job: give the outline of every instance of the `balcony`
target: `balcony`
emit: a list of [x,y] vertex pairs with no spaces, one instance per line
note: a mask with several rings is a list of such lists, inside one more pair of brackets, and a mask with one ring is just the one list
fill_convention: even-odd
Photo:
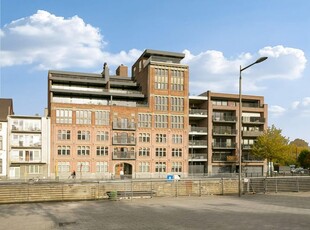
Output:
[[207,153],[203,153],[199,154],[189,154],[189,161],[201,161],[199,160],[207,161],[208,157]]
[[34,142],[36,143],[29,142],[19,141],[15,141],[11,143],[11,147],[16,148],[34,148],[36,149],[41,148],[41,142]]
[[212,161],[214,162],[218,161],[231,162],[236,162],[237,160],[237,156],[235,155],[225,155],[227,154],[217,155],[218,154],[212,156]]
[[217,130],[213,130],[213,135],[216,136],[236,136],[237,132],[237,130],[233,129],[229,130],[225,129],[215,129]]
[[261,162],[265,160],[261,158],[260,158],[250,154],[251,153],[243,153],[242,157],[242,161],[245,162]]
[[112,157],[113,160],[135,160],[136,158],[136,156],[135,151],[114,151]]
[[212,118],[213,122],[218,122],[231,123],[235,123],[237,121],[237,117],[235,116],[223,116],[217,117],[219,116],[213,116]]
[[207,134],[208,128],[206,127],[200,127],[190,126],[190,133],[206,134]]
[[208,110],[202,109],[190,109],[189,112],[190,117],[192,115],[205,116],[206,118],[208,114]]
[[128,138],[120,137],[113,137],[112,144],[115,145],[135,145],[136,143],[136,138],[132,137],[126,137]]
[[189,140],[189,147],[202,147],[206,148],[208,143],[208,141],[206,140]]
[[128,123],[117,122],[113,122],[113,129],[116,130],[136,130],[136,124],[132,122]]
[[224,143],[213,143],[213,149],[235,149],[236,145],[236,143],[228,143],[222,142]]
[[242,122],[245,124],[264,124],[265,122],[265,118],[259,117],[242,117]]
[[39,127],[25,127],[12,125],[12,133],[39,133],[41,132],[41,128]]
[[243,131],[242,134],[244,137],[257,137],[263,134],[263,131]]

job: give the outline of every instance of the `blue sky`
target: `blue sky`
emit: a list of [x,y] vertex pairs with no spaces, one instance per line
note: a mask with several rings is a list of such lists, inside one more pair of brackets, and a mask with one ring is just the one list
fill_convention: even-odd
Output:
[[120,64],[131,66],[144,49],[153,49],[177,52],[184,52],[186,56],[183,62],[190,66],[190,95],[198,95],[208,90],[226,93],[238,93],[239,67],[249,65],[261,56],[269,56],[265,62],[253,66],[243,72],[243,93],[264,96],[269,108],[268,124],[281,129],[284,135],[292,140],[299,137],[310,143],[310,69],[309,65],[310,49],[310,0],[262,0],[258,1],[240,0],[231,1],[225,0],[135,0],[131,1],[123,0],[65,0],[1,0],[1,53],[0,98],[13,98],[15,114],[22,115],[42,114],[47,105],[47,73],[49,69],[101,73],[103,63],[107,62],[112,72]]

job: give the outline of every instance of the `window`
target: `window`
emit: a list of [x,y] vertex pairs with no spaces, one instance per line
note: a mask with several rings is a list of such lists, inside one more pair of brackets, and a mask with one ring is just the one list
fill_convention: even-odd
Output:
[[108,156],[108,147],[106,146],[97,146],[96,151],[97,156]]
[[140,147],[139,150],[139,156],[148,157],[150,156],[150,148],[146,147]]
[[171,90],[178,91],[183,91],[184,89],[184,71],[178,70],[171,70]]
[[114,133],[113,136],[113,144],[135,144],[135,138],[134,133],[129,133],[124,132],[120,133]]
[[182,172],[182,162],[172,162],[172,165],[171,172]]
[[159,157],[165,157],[166,155],[166,148],[156,148],[156,156]]
[[156,134],[156,142],[159,143],[166,143],[167,141],[167,139],[166,134]]
[[95,114],[95,124],[98,125],[109,125],[109,111],[96,111]]
[[88,131],[81,131],[79,130],[77,135],[77,139],[79,140],[83,140],[88,141],[90,140],[90,132]]
[[166,162],[156,162],[155,165],[155,171],[158,172],[166,172]]
[[70,140],[71,136],[71,131],[69,130],[58,130],[58,140]]
[[139,162],[139,172],[150,172],[150,163],[148,162]]
[[70,163],[68,162],[58,162],[57,165],[58,172],[70,172]]
[[212,103],[212,105],[223,106],[227,106],[228,105],[228,101],[217,100],[213,100]]
[[96,135],[96,140],[99,141],[108,141],[109,139],[109,132],[107,131],[98,131]]
[[63,156],[67,155],[70,155],[70,146],[58,146],[57,150],[58,148],[58,155],[65,155]]
[[138,114],[138,127],[141,128],[151,128],[151,118],[152,118],[151,114]]
[[57,109],[56,112],[56,123],[68,124],[72,124],[72,111],[70,110],[61,109]]
[[171,116],[171,128],[179,129],[183,129],[184,127],[184,117],[182,116]]
[[173,144],[180,144],[184,141],[181,140],[183,139],[181,134],[173,134],[172,136],[172,140]]
[[77,149],[77,155],[81,156],[90,155],[90,147],[88,146],[78,146]]
[[40,174],[40,170],[41,172],[40,168],[42,168],[38,165],[29,165],[28,168],[28,173],[31,174]]
[[160,96],[155,96],[155,110],[162,111],[167,111],[168,109],[168,97]]
[[182,157],[182,149],[180,148],[172,148],[172,157]]
[[158,128],[168,128],[168,116],[166,115],[155,115],[155,127]]
[[176,97],[171,97],[171,111],[182,112],[184,111],[184,98]]
[[78,162],[77,165],[77,171],[80,172],[89,172],[90,170],[90,166],[89,162]]
[[0,150],[4,149],[3,148],[3,139],[1,135],[0,137]]
[[139,142],[149,143],[150,141],[150,133],[139,133]]
[[163,69],[155,68],[155,89],[159,89],[164,90],[168,89],[168,71],[167,69]]
[[91,124],[91,111],[83,110],[80,110],[76,111],[76,124]]
[[2,174],[2,169],[3,171],[2,167],[3,167],[2,163],[2,159],[0,157],[0,174]]
[[96,162],[96,172],[98,172],[107,173],[108,171],[108,162]]

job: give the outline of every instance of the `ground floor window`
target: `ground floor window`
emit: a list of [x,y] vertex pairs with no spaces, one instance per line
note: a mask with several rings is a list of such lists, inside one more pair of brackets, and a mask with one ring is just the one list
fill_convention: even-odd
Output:
[[166,162],[156,162],[155,165],[155,171],[158,172],[166,172]]
[[68,162],[58,162],[57,165],[58,170],[56,171],[61,172],[70,172],[70,163]]
[[108,162],[96,162],[96,172],[107,173],[108,171]]
[[39,165],[29,165],[28,168],[28,173],[31,174],[40,174],[41,168],[41,166]]
[[150,172],[150,163],[148,162],[140,162],[139,165],[139,172]]

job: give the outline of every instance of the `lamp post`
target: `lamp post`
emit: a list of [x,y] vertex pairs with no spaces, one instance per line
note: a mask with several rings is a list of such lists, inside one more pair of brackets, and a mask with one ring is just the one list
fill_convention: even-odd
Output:
[[262,62],[266,60],[269,57],[262,57],[258,59],[253,63],[243,68],[242,68],[240,64],[239,81],[239,122],[239,146],[238,144],[239,152],[239,169],[238,180],[239,184],[238,189],[239,197],[241,197],[242,183],[242,142],[242,101],[242,95],[241,91],[242,87],[242,74],[240,73],[246,69],[254,65]]

